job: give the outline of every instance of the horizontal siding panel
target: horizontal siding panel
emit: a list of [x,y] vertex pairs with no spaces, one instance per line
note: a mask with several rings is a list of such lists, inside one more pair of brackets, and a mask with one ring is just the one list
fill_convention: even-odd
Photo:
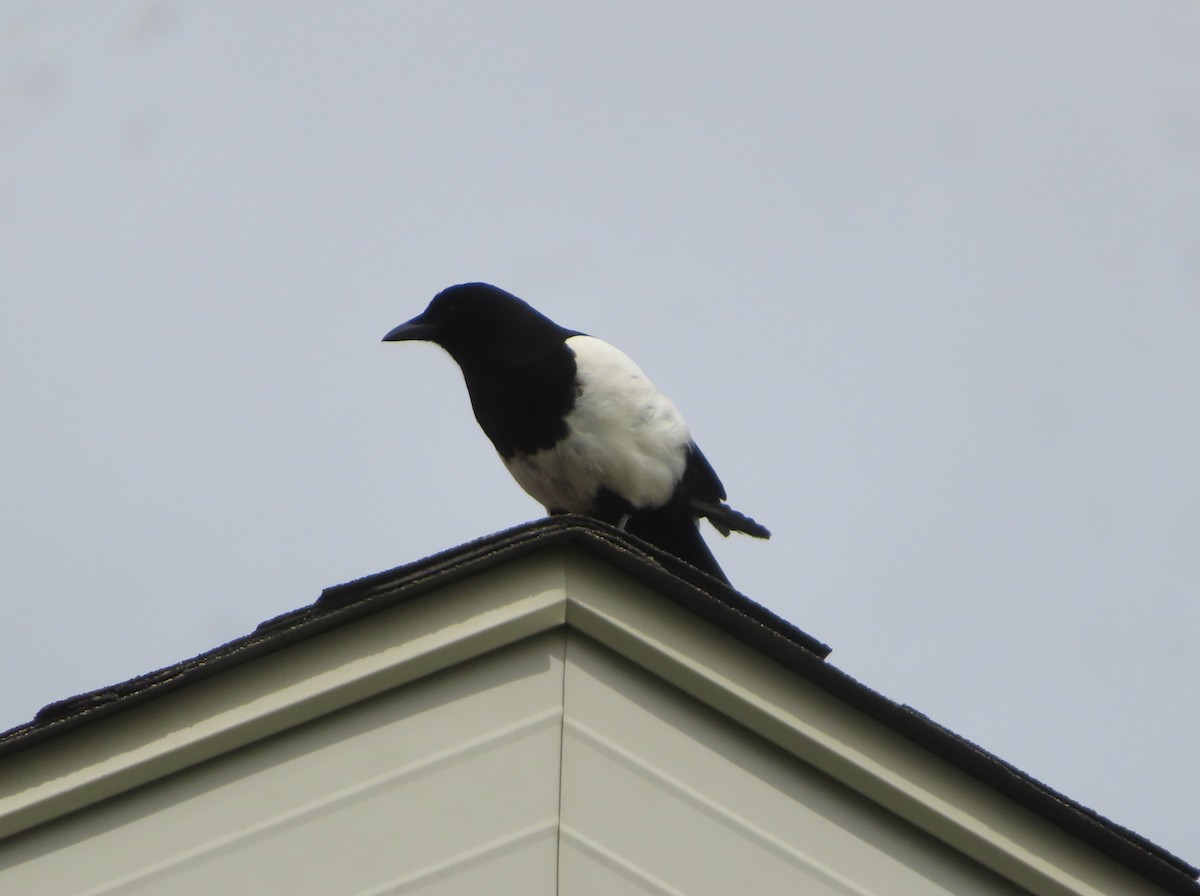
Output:
[[462,892],[467,880],[488,881],[487,893],[554,893],[561,723],[562,633],[535,638],[325,717],[9,840],[0,849],[0,892],[35,892],[43,896],[169,896],[199,893],[378,894]]
[[[567,650],[563,760],[563,880],[581,880],[599,873],[633,883],[646,893],[729,894],[752,888],[760,892],[802,892],[816,896],[940,896],[1015,896],[1024,892],[792,756],[582,636],[571,633]],[[569,893],[605,892],[584,887]]]

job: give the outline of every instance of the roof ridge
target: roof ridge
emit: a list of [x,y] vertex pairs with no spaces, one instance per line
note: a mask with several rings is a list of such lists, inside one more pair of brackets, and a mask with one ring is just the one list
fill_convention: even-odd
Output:
[[286,646],[546,547],[567,544],[582,548],[646,584],[660,594],[783,665],[875,720],[1171,892],[1200,896],[1200,870],[1156,844],[1067,797],[907,705],[899,704],[824,661],[831,648],[735,589],[613,526],[583,516],[561,515],[522,524],[394,568],[325,588],[313,603],[264,621],[248,634],[186,660],[122,682],[48,704],[31,721],[0,734],[0,757],[99,718],[145,701]]

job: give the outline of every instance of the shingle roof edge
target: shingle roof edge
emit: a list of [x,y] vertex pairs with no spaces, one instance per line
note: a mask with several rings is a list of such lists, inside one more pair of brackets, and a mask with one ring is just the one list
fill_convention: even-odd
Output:
[[1184,896],[1200,895],[1200,870],[1143,837],[1068,798],[907,705],[898,704],[824,661],[830,648],[727,585],[617,529],[583,516],[550,517],[499,532],[408,564],[325,589],[314,603],[263,622],[251,633],[195,657],[123,682],[47,705],[31,721],[0,734],[0,757],[335,627],[402,602],[530,552],[568,543],[597,555],[900,734],[1169,891]]

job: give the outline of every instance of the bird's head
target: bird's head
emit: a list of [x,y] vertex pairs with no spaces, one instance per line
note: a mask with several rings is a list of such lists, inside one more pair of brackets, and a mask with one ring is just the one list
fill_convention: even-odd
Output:
[[421,314],[391,330],[383,337],[383,341],[428,341],[439,345],[449,352],[460,364],[469,357],[526,349],[535,341],[551,338],[561,339],[565,331],[516,296],[487,283],[467,283],[449,287],[438,294]]

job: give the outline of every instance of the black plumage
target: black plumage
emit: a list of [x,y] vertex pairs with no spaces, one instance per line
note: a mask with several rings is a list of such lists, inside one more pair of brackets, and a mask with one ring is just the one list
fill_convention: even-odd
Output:
[[710,574],[728,581],[696,528],[698,517],[706,517],[724,536],[734,530],[762,538],[770,537],[767,529],[727,505],[724,486],[691,437],[680,413],[627,356],[595,337],[561,327],[513,295],[488,284],[470,283],[448,288],[437,295],[422,314],[388,332],[384,341],[426,340],[442,346],[460,366],[477,421],[518,483],[551,513],[579,513],[609,522]]

